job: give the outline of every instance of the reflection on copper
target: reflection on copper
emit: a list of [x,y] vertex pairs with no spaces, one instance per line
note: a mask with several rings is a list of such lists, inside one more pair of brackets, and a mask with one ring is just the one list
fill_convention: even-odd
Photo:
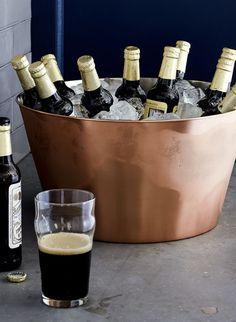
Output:
[[91,190],[96,196],[96,230],[95,239],[114,242],[141,243],[174,240],[190,237],[206,232],[216,226],[223,204],[236,154],[236,111],[208,117],[184,120],[149,121],[122,121],[79,119],[49,114],[33,110],[23,106],[18,99],[34,160],[43,189],[58,188],[80,188]]

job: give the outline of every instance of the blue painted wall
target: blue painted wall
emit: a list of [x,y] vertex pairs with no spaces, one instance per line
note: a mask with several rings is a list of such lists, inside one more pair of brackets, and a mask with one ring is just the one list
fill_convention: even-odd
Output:
[[[212,79],[217,61],[223,47],[236,48],[236,1],[230,0],[202,0],[196,1],[186,0],[170,1],[148,0],[144,1],[130,0],[123,0],[115,1],[109,0],[91,1],[65,0],[65,37],[64,60],[64,73],[65,79],[76,79],[80,78],[76,63],[77,58],[84,54],[89,54],[94,57],[98,72],[100,77],[113,76],[122,76],[123,62],[123,50],[126,45],[135,45],[141,48],[141,77],[157,77],[162,57],[163,47],[167,45],[175,45],[176,40],[180,39],[189,41],[192,46],[189,57],[186,78],[193,79],[200,79],[208,81]],[[53,51],[55,47],[53,35],[54,30],[53,19],[53,12],[54,0],[32,0],[32,40],[33,60],[37,59],[43,54]],[[236,78],[236,72],[234,72],[234,82]]]

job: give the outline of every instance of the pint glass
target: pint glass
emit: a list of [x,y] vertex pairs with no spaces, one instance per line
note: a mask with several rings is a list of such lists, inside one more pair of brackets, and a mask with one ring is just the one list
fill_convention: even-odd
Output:
[[88,295],[91,255],[95,223],[94,211],[95,205],[95,197],[91,192],[83,190],[71,189],[55,189],[41,192],[35,198],[35,220],[34,222],[38,245],[39,253],[39,260],[41,273],[42,295],[43,303],[50,306],[57,307],[73,307],[86,303]]

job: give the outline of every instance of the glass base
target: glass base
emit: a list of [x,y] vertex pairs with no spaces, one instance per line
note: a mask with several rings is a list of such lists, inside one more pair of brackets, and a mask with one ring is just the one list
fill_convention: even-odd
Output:
[[80,306],[86,304],[88,300],[88,298],[87,296],[83,298],[72,300],[59,300],[51,299],[47,297],[42,294],[42,299],[43,303],[47,305],[48,306],[58,308],[70,308]]

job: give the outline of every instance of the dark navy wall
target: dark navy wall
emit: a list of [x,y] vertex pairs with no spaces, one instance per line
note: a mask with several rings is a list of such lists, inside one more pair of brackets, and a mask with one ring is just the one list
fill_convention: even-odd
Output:
[[[186,77],[190,79],[198,79],[210,81],[213,75],[217,61],[223,47],[236,48],[236,0],[201,0],[197,1],[185,0],[171,0],[167,1],[151,0],[120,0],[116,1],[108,0],[88,0],[84,1],[74,0],[65,0],[65,34],[64,73],[65,79],[76,79],[80,78],[76,63],[77,58],[84,54],[89,54],[94,57],[98,72],[100,77],[113,76],[122,76],[123,62],[123,50],[126,45],[135,45],[141,48],[141,77],[157,77],[162,57],[163,47],[167,45],[175,45],[176,40],[180,39],[189,41],[192,46],[189,57]],[[33,59],[38,59],[40,55],[53,50],[53,0],[33,0],[32,41]],[[47,25],[50,32],[46,33]],[[41,21],[38,19],[42,15]]]

